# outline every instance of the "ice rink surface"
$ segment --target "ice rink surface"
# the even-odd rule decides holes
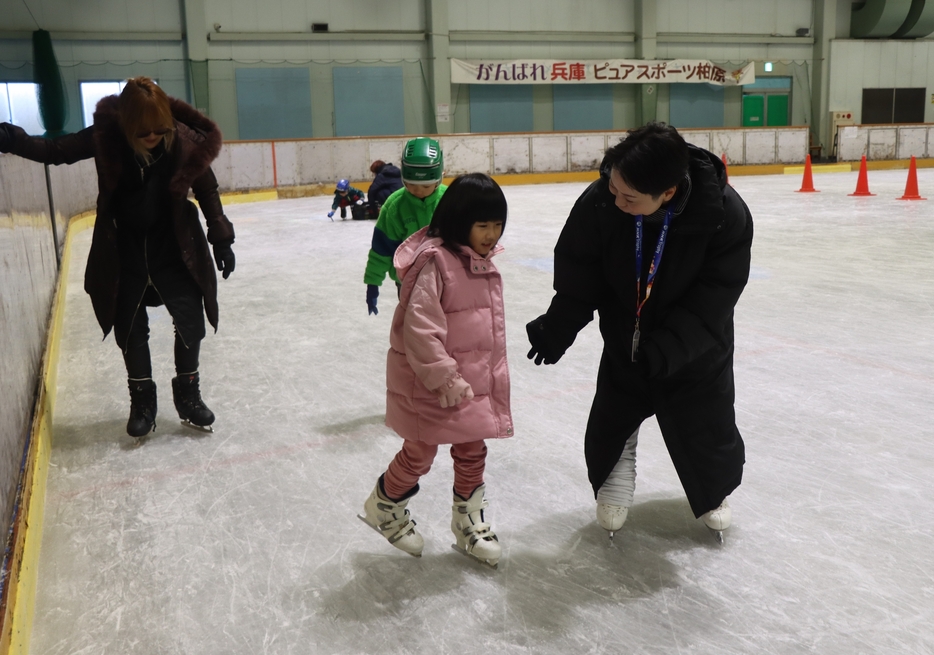
[[[902,202],[906,171],[870,172],[871,198],[852,198],[857,173],[815,174],[816,194],[799,194],[800,176],[734,177],[730,180],[752,209],[756,227],[751,278],[736,311],[736,411],[748,454],[743,485],[731,497],[734,521],[721,548],[690,510],[653,418],[645,423],[639,442],[635,505],[613,545],[596,522],[581,446],[602,344],[594,322],[556,366],[536,367],[526,359],[525,323],[544,312],[551,298],[552,247],[583,184],[504,187],[511,209],[497,264],[504,276],[515,438],[490,443],[486,478],[491,520],[505,550],[498,571],[482,567],[450,549],[451,460],[444,447],[410,507],[427,544],[420,560],[394,549],[355,517],[402,441],[383,425],[385,357],[396,289],[383,285],[378,317],[367,316],[362,278],[374,222],[327,220],[330,196],[227,207],[236,230],[237,271],[219,284],[220,330],[203,342],[202,395],[218,417],[214,435],[203,435],[180,425],[171,402],[172,326],[165,309],[151,310],[154,369],[160,395],[157,431],[139,448],[124,434],[129,405],[123,363],[111,336],[103,341],[81,282],[91,231],[78,236],[70,272],[32,646],[35,655],[430,654],[744,654],[897,655],[934,653],[934,214],[934,170],[919,171],[920,189],[929,202]]]

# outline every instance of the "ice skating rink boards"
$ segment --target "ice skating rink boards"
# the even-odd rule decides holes
[[[164,309],[151,310],[152,348],[159,399],[158,430],[139,448],[124,433],[129,403],[123,363],[111,337],[103,341],[81,282],[91,230],[75,235],[66,295],[31,654],[423,654],[482,652],[513,654],[655,653],[900,655],[934,652],[934,534],[934,421],[934,202],[901,202],[906,171],[872,171],[872,198],[851,198],[857,173],[814,174],[818,194],[797,194],[796,176],[730,177],[755,214],[756,229],[751,280],[736,310],[736,416],[748,450],[744,483],[731,498],[735,523],[721,548],[690,511],[653,418],[640,435],[635,505],[612,546],[597,524],[581,446],[602,344],[593,323],[557,366],[537,368],[526,359],[525,323],[547,309],[551,294],[552,248],[583,183],[504,187],[511,209],[498,264],[504,277],[516,438],[490,444],[486,479],[491,505],[488,515],[505,549],[498,571],[483,568],[450,549],[451,460],[444,448],[410,507],[427,543],[421,560],[395,550],[354,517],[401,442],[384,425],[384,361],[396,290],[384,284],[377,317],[366,314],[362,276],[374,223],[327,220],[330,197],[230,205],[238,267],[229,280],[219,280],[220,330],[202,345],[202,391],[218,418],[213,436],[182,428],[171,405],[172,325]],[[919,170],[920,193],[934,196],[934,170]]]

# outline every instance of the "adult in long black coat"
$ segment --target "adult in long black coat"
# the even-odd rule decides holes
[[[223,213],[216,179],[209,165],[221,150],[222,136],[215,123],[184,102],[170,97],[148,77],[129,79],[120,95],[104,97],[96,107],[93,126],[53,140],[28,136],[21,128],[6,123],[0,124],[0,150],[48,164],[69,164],[92,157],[95,161],[98,175],[97,215],[85,275],[85,287],[105,336],[112,330],[124,356],[131,398],[131,410],[126,432],[140,438],[154,429],[157,404],[148,342],[149,328],[146,306],[165,305],[174,320],[176,377],[172,381],[175,404],[180,417],[197,426],[210,426],[215,417],[201,400],[198,374],[200,343],[205,335],[204,314],[216,329],[218,321],[217,283],[208,244],[212,244],[217,268],[226,280],[235,267],[233,226]],[[206,238],[196,208],[187,198],[191,188],[207,220]]]
[[[392,193],[403,187],[400,169],[391,163],[387,163],[381,160],[376,160],[370,165],[370,170],[375,176],[367,192],[368,200],[368,213],[370,218],[377,219],[381,207]]]
[[[628,502],[600,499],[601,488],[622,481],[630,504],[635,477],[634,446],[640,424],[654,413],[694,514],[716,531],[728,527],[732,518],[725,498],[741,483],[745,448],[735,423],[733,363],[734,342],[733,311],[748,279],[753,231],[752,218],[742,198],[727,184],[725,167],[713,153],[688,145],[672,126],[655,123],[630,131],[625,139],[607,151],[599,178],[579,197],[555,246],[554,298],[547,312],[527,325],[535,363],[555,364],[598,311],[604,346],[595,395],[585,437],[585,454],[590,481],[598,498],[597,519],[611,533],[625,522]],[[641,231],[641,257],[636,253]]]

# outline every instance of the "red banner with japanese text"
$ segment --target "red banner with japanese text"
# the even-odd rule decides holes
[[[755,82],[754,64],[750,62],[738,68],[720,66],[705,60],[632,60],[624,59],[602,60],[469,60],[451,59],[451,82],[457,84],[557,84],[580,83],[704,83],[727,86],[750,84]]]

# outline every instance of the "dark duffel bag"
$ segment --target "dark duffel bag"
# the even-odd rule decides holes
[[[368,218],[367,213],[367,206],[364,204],[358,205],[356,204],[351,206],[351,214],[353,220],[365,220]]]

